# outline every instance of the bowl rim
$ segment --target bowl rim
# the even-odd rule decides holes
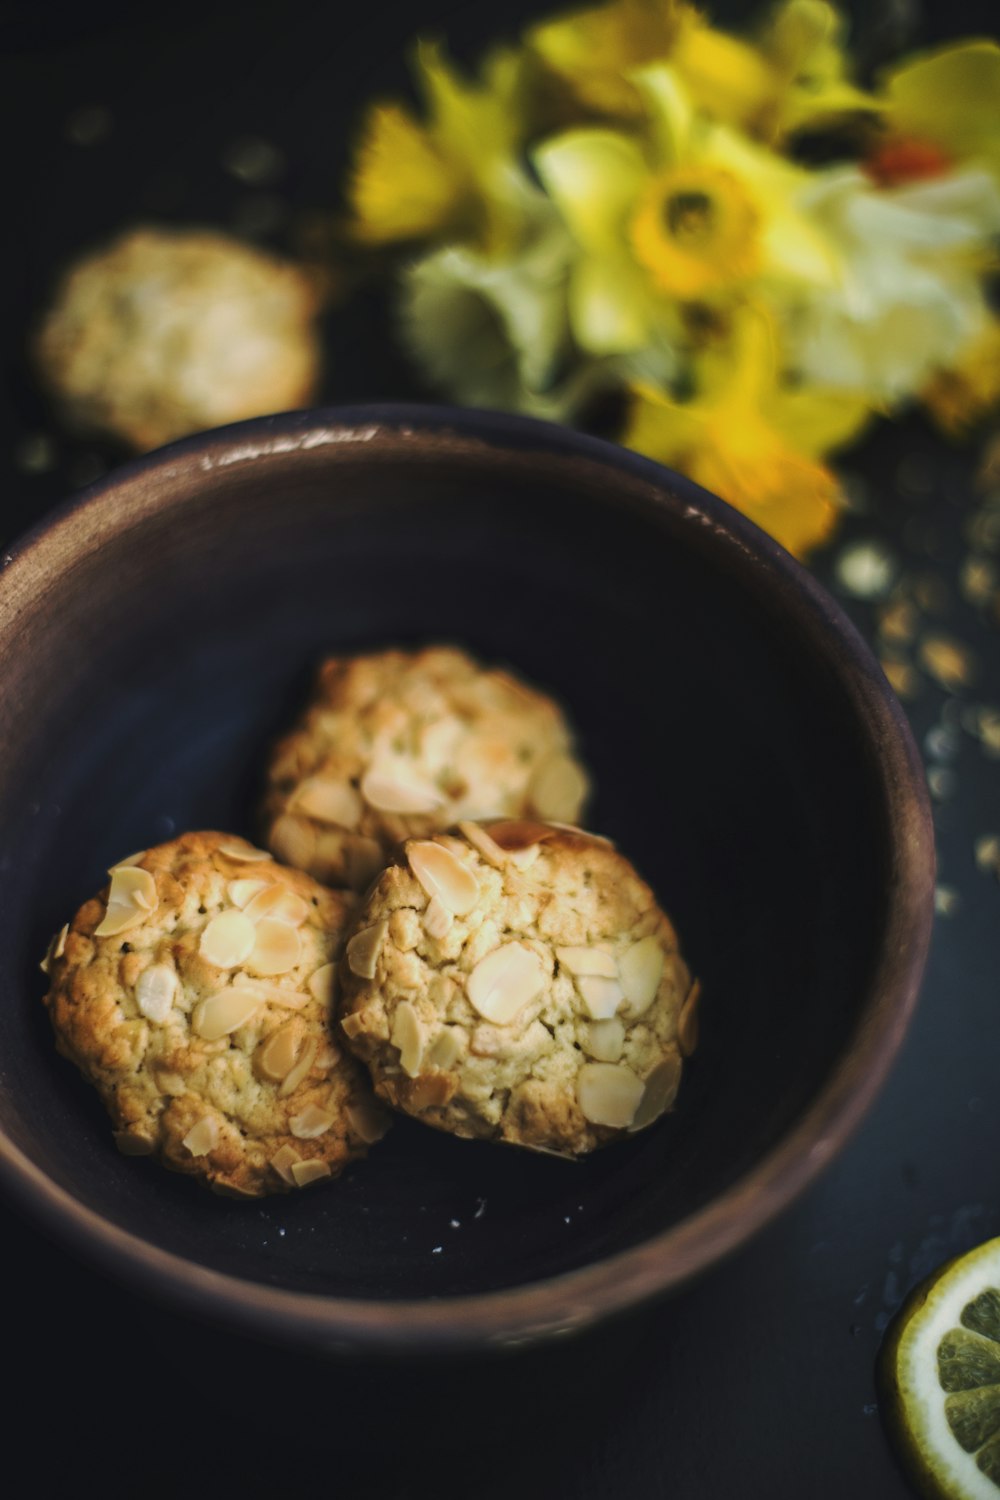
[[[892,858],[885,920],[868,996],[857,1031],[811,1104],[769,1151],[723,1192],[677,1223],[622,1252],[556,1276],[481,1293],[412,1300],[349,1299],[274,1287],[198,1265],[110,1223],[53,1181],[0,1130],[0,1184],[41,1227],[87,1261],[181,1310],[271,1340],[327,1353],[428,1354],[517,1347],[585,1328],[670,1291],[719,1262],[766,1225],[811,1183],[853,1134],[881,1088],[903,1041],[917,998],[932,928],[935,857],[932,820],[923,767],[905,716],[870,649],[837,603],[809,572],[743,515],[681,475],[609,442],[528,417],[441,405],[379,403],[278,414],[200,433],[127,463],[49,513],[3,554],[0,578],[0,627],[33,575],[72,554],[74,541],[99,533],[102,525],[135,523],[135,511],[115,514],[116,504],[137,478],[155,491],[157,478],[168,485],[159,503],[169,505],[177,477],[234,464],[295,461],[295,454],[396,443],[476,457],[500,448],[531,449],[642,481],[650,501],[709,534],[701,542],[733,567],[766,580],[827,663],[856,714],[869,747],[885,814],[885,835]]]

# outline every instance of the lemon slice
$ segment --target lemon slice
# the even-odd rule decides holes
[[[913,1292],[891,1324],[880,1355],[880,1383],[883,1389],[886,1422],[900,1446],[902,1457],[922,1492],[936,1500],[1000,1500],[1000,1239],[994,1239],[947,1263]]]

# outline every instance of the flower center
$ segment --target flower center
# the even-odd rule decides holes
[[[759,257],[758,214],[741,181],[733,174],[713,165],[678,168],[652,180],[637,204],[629,229],[633,252],[661,292],[684,299],[695,299],[744,280],[756,271]]]
[[[674,194],[664,201],[664,217],[668,230],[675,240],[692,248],[703,243],[712,236],[716,210],[707,192],[683,191]]]

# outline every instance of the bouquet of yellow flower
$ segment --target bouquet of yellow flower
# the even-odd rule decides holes
[[[800,555],[830,535],[838,514],[836,480],[823,461],[879,415],[917,399],[949,433],[969,428],[1000,400],[1000,324],[988,298],[1000,225],[1000,47],[992,40],[965,41],[902,61],[865,89],[854,79],[841,16],[826,0],[783,0],[751,37],[736,37],[714,27],[685,0],[614,0],[534,26],[513,46],[487,56],[475,81],[459,75],[435,44],[417,46],[416,70],[425,105],[422,119],[398,103],[376,103],[363,122],[349,189],[352,237],[362,245],[405,245],[398,267],[402,337],[431,381],[461,401],[578,422],[612,395],[620,398],[620,441],[677,468],[717,492]],[[822,140],[827,164],[810,166],[805,146]]]

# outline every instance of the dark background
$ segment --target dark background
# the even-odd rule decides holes
[[[1000,702],[1000,631],[962,596],[957,577],[983,497],[974,484],[975,453],[948,448],[915,418],[877,432],[845,465],[856,508],[816,571],[835,586],[840,549],[853,538],[882,542],[905,573],[935,583],[931,624],[974,652],[978,675],[957,701],[928,679],[907,708],[936,775],[942,913],[916,1022],[891,1081],[856,1140],[801,1203],[733,1260],[669,1303],[567,1346],[478,1367],[384,1368],[308,1364],[200,1327],[138,1300],[82,1267],[0,1206],[4,1272],[8,1455],[31,1461],[22,1492],[50,1495],[73,1483],[114,1495],[289,1494],[317,1490],[394,1499],[458,1490],[488,1500],[516,1494],[583,1500],[622,1496],[903,1497],[906,1493],[880,1428],[872,1363],[886,1322],[909,1286],[946,1257],[1000,1232],[996,1170],[1000,1133],[997,1088],[1000,883],[975,865],[974,841],[1000,829],[1000,767],[961,726],[969,705]],[[459,57],[552,7],[520,0],[500,6],[371,0],[369,4],[83,5],[71,13],[36,4],[0,5],[0,101],[4,138],[3,399],[0,405],[0,537],[7,539],[119,459],[114,450],[63,436],[29,378],[24,342],[61,265],[135,219],[220,225],[288,250],[300,244],[311,216],[334,209],[351,131],[368,97],[405,88],[404,44],[419,31],[445,33]],[[387,313],[376,290],[365,288],[328,318],[327,401],[425,395],[393,350]],[[859,6],[860,50],[872,64],[899,44],[996,29],[995,4]],[[247,136],[276,145],[284,163],[268,181],[245,183],[232,167]],[[846,601],[864,632],[874,634],[871,607]],[[728,5],[716,14],[747,17],[751,7]]]

